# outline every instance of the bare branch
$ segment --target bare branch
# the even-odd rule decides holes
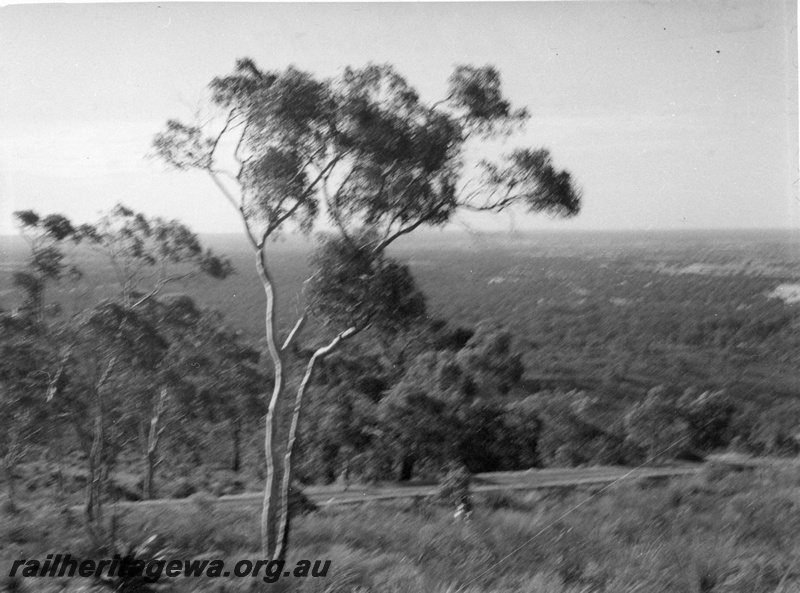
[[[286,182],[289,184],[293,183],[308,167],[314,165],[315,158],[321,153],[327,151],[327,146],[324,145],[319,148],[310,156],[308,158],[306,162],[303,166],[299,167],[297,173]],[[319,169],[319,173],[317,178],[311,187],[316,184],[320,177],[325,175],[326,172],[334,162],[341,157],[338,157],[334,159],[323,168]]]
[[[199,273],[197,271],[163,278],[156,283],[152,290],[130,306],[135,309],[158,294],[165,286],[171,282],[178,281],[195,276]]]
[[[334,350],[345,340],[356,334],[362,328],[352,327],[340,333],[326,346],[316,350],[307,364],[306,371],[296,396],[288,438],[283,470],[283,482],[281,490],[280,523],[278,534],[284,534],[284,538],[279,536],[275,556],[281,559],[283,552],[283,547],[287,540],[287,532],[289,516],[289,509],[288,498],[290,482],[292,456],[295,443],[304,395],[313,375],[316,362]]]
[[[258,249],[259,245],[253,233],[249,224],[244,210],[243,201],[243,195],[239,202],[235,198],[219,179],[214,171],[209,168],[207,171],[214,182],[221,191],[225,197],[234,207],[239,213],[245,229],[247,237],[254,248]]]
[[[222,169],[209,168],[208,170],[215,175],[219,175],[224,176],[228,178],[237,183],[239,183],[239,176],[232,173],[232,172]]]
[[[276,230],[287,220],[292,217],[304,202],[304,199],[298,199],[292,207],[288,209],[285,213],[269,224],[266,232],[266,236],[271,235]],[[278,208],[283,203],[283,199],[278,203]]]
[[[235,208],[239,209],[239,204],[236,199],[218,178],[218,173],[216,170],[208,168],[207,171],[211,177],[214,182],[221,191],[225,197]]]
[[[517,203],[519,203],[521,196],[515,195],[500,200],[496,202],[486,203],[482,205],[478,206],[467,203],[461,205],[462,208],[474,212],[499,212]]]
[[[234,159],[239,163],[240,167],[240,171],[239,175],[241,175],[241,171],[243,166],[244,159],[241,155],[241,149],[244,143],[244,141],[247,135],[248,127],[246,122],[233,152]]]
[[[427,216],[419,219],[413,223],[405,227],[402,227],[394,233],[390,235],[380,242],[374,250],[377,253],[382,251],[398,238],[403,235],[410,233],[433,217],[433,211]]]
[[[218,145],[222,138],[231,126],[234,119],[236,110],[232,108],[227,115],[225,123],[223,127],[220,131],[212,141],[210,151],[211,159],[213,162],[213,156],[215,153]]]
[[[323,184],[323,194],[328,211],[328,212],[336,226],[342,234],[345,239],[352,247],[356,245],[348,233],[344,222],[341,218],[338,208],[338,196],[342,189],[354,172],[354,168],[352,167],[333,196],[337,196],[333,199],[328,191],[327,184]]]
[[[284,342],[281,348],[282,351],[287,349],[291,344],[301,330],[307,319],[307,315],[305,311],[298,320]]]
[[[314,181],[310,184],[305,193],[307,195],[311,193],[316,185],[322,180],[327,180],[334,167],[348,154],[345,152],[334,157],[330,161],[318,174]]]

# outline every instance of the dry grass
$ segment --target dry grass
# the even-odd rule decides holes
[[[511,494],[478,499],[472,522],[454,522],[451,509],[427,505],[365,505],[357,509],[333,508],[296,518],[291,563],[300,558],[332,559],[332,569],[326,578],[284,579],[270,586],[257,579],[218,579],[213,582],[187,578],[162,581],[164,591],[244,592],[260,590],[308,593],[493,593],[520,592],[543,593],[696,593],[787,593],[800,590],[800,564],[792,565],[800,551],[800,470],[784,469],[712,472],[654,487],[633,483],[621,484],[598,495],[578,491],[557,496]],[[214,509],[212,499],[200,496],[190,499],[179,513],[151,510],[127,516],[120,523],[121,541],[136,542],[158,531],[176,557],[222,557],[228,562],[257,557],[258,521],[252,512]],[[5,571],[12,558],[40,556],[56,551],[95,555],[76,518],[50,507],[6,510],[0,520],[0,558]],[[17,591],[78,590],[78,580],[25,579],[5,586]]]

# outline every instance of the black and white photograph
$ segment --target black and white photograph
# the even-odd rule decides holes
[[[1,3],[0,8],[0,593],[800,593],[800,175],[798,143],[798,21],[796,0],[555,0],[508,2],[226,2]]]

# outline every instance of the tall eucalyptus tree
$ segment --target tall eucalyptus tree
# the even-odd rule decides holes
[[[526,110],[514,110],[502,93],[499,73],[492,67],[457,66],[449,81],[447,97],[429,104],[389,65],[346,68],[341,75],[325,81],[291,66],[281,71],[262,71],[249,59],[240,59],[231,74],[210,81],[209,107],[218,117],[200,125],[170,120],[153,141],[156,154],[173,168],[206,173],[239,214],[256,260],[256,267],[266,295],[265,330],[274,379],[266,417],[265,445],[267,473],[262,521],[262,553],[276,559],[285,556],[289,534],[288,498],[294,442],[304,392],[318,360],[370,325],[402,323],[402,315],[419,315],[423,302],[406,267],[386,256],[386,247],[421,226],[445,226],[459,210],[498,212],[518,205],[532,211],[574,216],[580,208],[580,195],[568,172],[556,170],[546,149],[518,149],[501,158],[468,164],[466,148],[514,132],[528,119]],[[282,341],[276,326],[276,289],[271,271],[269,241],[284,232],[308,232],[323,219],[333,228],[333,235],[322,242],[306,288],[305,308]],[[296,392],[287,434],[276,440],[287,385],[285,353],[310,315],[323,323],[329,333],[318,346],[295,384]],[[393,299],[403,302],[400,313],[395,309]]]

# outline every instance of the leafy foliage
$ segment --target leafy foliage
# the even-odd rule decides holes
[[[174,432],[177,438],[199,450],[219,449],[219,442],[210,442],[202,437],[208,426],[224,426],[231,445],[228,460],[233,472],[241,469],[244,439],[253,431],[257,418],[265,411],[262,394],[265,378],[258,367],[261,354],[257,348],[243,337],[242,332],[231,329],[218,311],[199,311],[192,324],[173,341],[173,352],[168,371],[173,382],[186,387],[175,392],[179,404],[177,415],[181,422]]]
[[[122,300],[133,305],[140,299],[147,300],[162,290],[168,283],[187,278],[200,271],[215,279],[224,279],[234,271],[229,259],[215,255],[210,249],[204,250],[197,236],[186,226],[175,220],[170,221],[157,217],[149,217],[118,204],[95,225],[83,225],[82,232],[89,243],[110,261],[120,287]]]
[[[360,69],[348,68],[337,78],[322,81],[292,66],[280,72],[263,72],[249,59],[238,60],[232,74],[214,79],[210,84],[212,103],[220,112],[219,122],[204,129],[172,121],[152,141],[157,155],[177,169],[198,169],[207,172],[241,217],[251,246],[257,255],[257,268],[266,296],[266,337],[275,379],[266,419],[267,489],[281,485],[266,493],[262,518],[263,554],[283,558],[289,534],[288,490],[291,482],[291,463],[305,393],[318,361],[373,324],[378,330],[397,329],[414,321],[424,312],[424,302],[405,267],[384,257],[384,251],[398,238],[424,225],[444,225],[463,206],[496,212],[524,201],[530,210],[555,209],[550,202],[558,202],[565,212],[576,213],[580,200],[567,174],[556,174],[551,167],[529,168],[522,193],[514,193],[519,182],[495,169],[494,186],[506,184],[506,194],[495,200],[495,187],[483,196],[462,196],[459,185],[466,170],[461,159],[467,137],[474,134],[486,139],[491,133],[524,118],[524,112],[512,113],[501,92],[499,76],[493,68],[460,67],[451,79],[450,109],[442,102],[428,106],[392,66],[370,64]],[[323,212],[335,228],[336,237],[321,241],[312,263],[305,309],[280,350],[276,335],[275,290],[266,250],[267,241],[292,228],[308,233]],[[335,338],[313,352],[299,381],[282,460],[278,459],[273,435],[281,428],[277,420],[283,401],[283,350],[296,338],[308,315],[318,316],[324,325],[333,326]],[[426,394],[415,393],[410,395],[427,403]],[[225,146],[236,147],[225,156]]]
[[[372,324],[384,331],[396,330],[421,317],[425,312],[425,297],[417,288],[407,266],[394,261],[383,253],[375,253],[365,240],[356,245],[348,239],[332,237],[324,240],[312,255],[312,275],[306,286],[306,295],[311,313],[324,321],[342,327],[355,327],[362,328]]]
[[[581,199],[568,174],[555,171],[546,150],[514,152],[508,159],[508,167],[494,166],[483,196],[463,193],[459,182],[466,172],[462,155],[468,137],[485,138],[503,129],[504,136],[527,118],[524,110],[514,111],[502,93],[499,74],[493,67],[459,66],[451,78],[448,100],[429,106],[392,66],[371,64],[359,69],[347,68],[336,79],[320,80],[291,66],[282,72],[261,71],[250,59],[239,60],[232,74],[214,79],[210,86],[214,105],[222,111],[220,125],[214,132],[171,120],[153,142],[157,156],[178,169],[197,168],[210,172],[224,190],[229,179],[239,188],[239,199],[229,190],[226,195],[251,224],[251,234],[258,244],[291,221],[307,231],[323,210],[342,233],[355,235],[362,226],[377,236],[376,250],[423,224],[442,225],[462,206],[476,207],[475,200],[483,198],[478,208],[495,211],[523,202],[532,210],[575,214]],[[220,151],[224,139],[232,135],[237,148],[233,156],[239,170],[224,171]],[[505,194],[495,200],[501,185]]]
[[[81,274],[77,267],[66,265],[64,247],[68,241],[79,242],[82,236],[81,231],[73,226],[63,215],[54,214],[41,218],[34,210],[16,211],[14,215],[23,236],[30,244],[30,257],[24,270],[13,272],[12,283],[23,290],[25,297],[22,309],[26,314],[34,316],[40,324],[44,323],[47,310],[45,299],[45,290],[48,283],[55,284],[66,275],[73,279],[79,279]]]
[[[3,316],[0,320],[0,393],[0,459],[9,495],[13,501],[14,491],[14,471],[17,464],[22,461],[33,446],[46,442],[48,413],[45,402],[49,378],[42,368],[51,355],[40,335],[31,326],[28,320]]]
[[[498,328],[481,328],[476,332],[463,329],[448,330],[435,323],[435,329],[410,336],[398,334],[393,345],[377,344],[365,350],[365,343],[348,355],[337,355],[322,365],[317,380],[326,395],[320,399],[319,389],[308,410],[309,426],[303,440],[303,463],[311,475],[332,477],[323,466],[340,467],[344,457],[358,460],[351,469],[363,477],[385,477],[418,473],[434,475],[449,462],[461,463],[472,471],[506,468],[530,467],[537,464],[538,411],[519,406],[509,398],[510,389],[517,385],[521,370],[508,333]],[[441,336],[449,333],[460,339],[473,335],[456,353],[447,348]],[[392,357],[385,356],[401,344],[406,345]]]
[[[519,123],[523,122],[529,117],[525,108],[512,113],[510,103],[502,96],[501,88],[500,73],[492,66],[477,67],[466,65],[462,65],[457,67],[449,80],[449,100],[456,108],[464,111],[466,120],[472,127],[493,129],[497,121]]]
[[[681,416],[677,403],[664,387],[657,387],[649,391],[645,399],[630,410],[625,417],[626,432],[631,441],[647,450],[648,461],[654,461],[674,457],[676,452],[685,448],[689,438],[689,426]]]

